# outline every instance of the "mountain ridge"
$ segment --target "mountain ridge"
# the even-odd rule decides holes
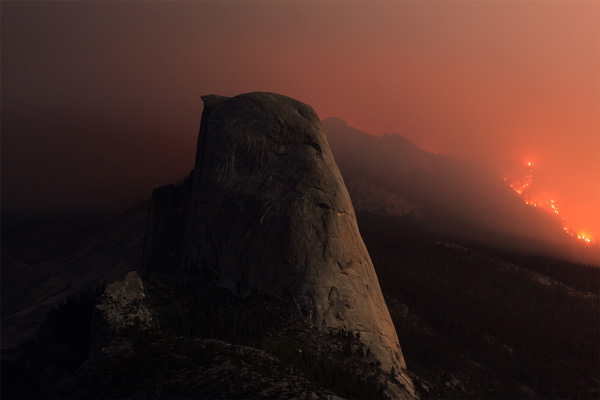
[[[468,239],[504,247],[512,247],[521,251],[546,253],[592,264],[600,264],[600,246],[581,243],[565,233],[561,221],[553,215],[541,209],[526,204],[501,177],[480,167],[446,156],[430,153],[419,148],[403,136],[396,134],[386,134],[379,137],[352,127],[340,118],[330,117],[322,121],[334,155],[353,197],[359,199],[371,198],[366,203],[395,203],[389,196],[380,200],[373,198],[373,191],[385,192],[397,197],[401,209],[410,209],[426,231],[442,235]],[[364,186],[354,182],[369,181],[370,194]]]

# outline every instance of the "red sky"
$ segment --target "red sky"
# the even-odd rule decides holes
[[[178,179],[192,168],[201,109],[200,95],[212,93],[230,95],[259,90],[279,92],[311,104],[321,117],[338,116],[357,128],[379,135],[386,132],[402,134],[424,149],[471,160],[504,175],[520,168],[525,161],[534,160],[539,187],[555,200],[574,228],[600,236],[600,1],[429,2],[98,2],[2,2],[1,28],[2,140],[2,213],[49,212],[69,208],[117,207],[149,197],[152,188]]]

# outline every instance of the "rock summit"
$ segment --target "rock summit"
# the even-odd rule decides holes
[[[252,294],[270,295],[288,302],[300,312],[310,324],[326,332],[345,330],[358,336],[382,370],[395,376],[401,384],[392,395],[396,397],[412,397],[412,385],[405,372],[405,365],[395,329],[382,294],[371,259],[360,235],[352,203],[340,172],[335,162],[318,116],[310,106],[282,95],[258,92],[229,97],[211,95],[202,97],[204,104],[194,169],[183,185],[157,188],[153,195],[145,245],[144,268],[164,271],[175,270],[201,274],[214,280],[215,285],[229,289],[234,295],[243,298]]]

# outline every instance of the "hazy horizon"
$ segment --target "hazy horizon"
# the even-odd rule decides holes
[[[251,91],[273,91],[293,97],[314,107],[320,118],[339,117],[355,128],[380,136],[385,133],[398,133],[425,150],[466,160],[503,176],[520,173],[526,163],[534,162],[536,197],[554,200],[574,230],[600,236],[600,30],[600,2],[505,3],[475,2],[422,3],[416,2],[363,3],[287,2],[216,2],[148,3],[2,2],[2,217],[73,210],[118,210],[149,197],[153,188],[179,179],[192,169],[202,104],[199,96],[212,93],[230,96]]]

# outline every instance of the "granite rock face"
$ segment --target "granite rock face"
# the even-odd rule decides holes
[[[156,189],[150,213],[173,213],[168,231],[184,233],[167,235],[179,238],[172,246],[181,249],[182,257],[169,261],[160,256],[165,251],[158,242],[162,228],[150,217],[147,233],[145,255],[144,268],[159,270],[174,268],[186,271],[198,271],[213,278],[216,285],[227,288],[235,295],[244,297],[254,293],[271,295],[289,302],[300,310],[310,323],[325,331],[345,330],[360,334],[360,339],[387,373],[393,370],[406,389],[393,394],[396,398],[410,396],[412,384],[404,373],[405,365],[396,332],[380,289],[373,265],[359,232],[353,206],[339,170],[334,160],[318,116],[310,106],[284,96],[270,93],[249,93],[230,98],[212,95],[203,97],[205,105],[200,130],[194,171],[182,186]],[[174,200],[173,193],[179,193],[184,199]]]
[[[152,312],[144,300],[145,294],[143,281],[135,271],[130,271],[123,280],[108,285],[96,306],[96,311],[93,317],[92,328],[93,333],[90,348],[90,354],[95,355],[99,352],[106,352],[117,343],[123,343],[124,333],[128,328],[136,327],[145,331],[153,330],[156,326]]]
[[[152,313],[143,303],[145,295],[142,281],[136,271],[132,271],[127,274],[125,279],[108,285],[105,291],[101,303],[95,306],[102,314],[102,316],[111,329],[116,331],[131,326],[138,324],[143,328],[148,328],[152,327],[153,323]]]

